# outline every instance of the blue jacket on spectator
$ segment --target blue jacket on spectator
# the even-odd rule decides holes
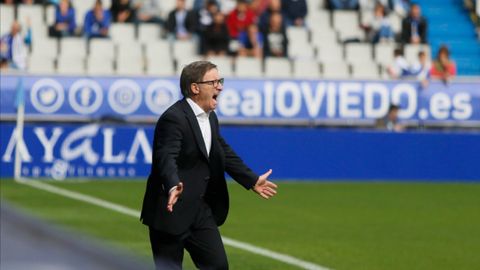
[[[62,14],[60,10],[59,6],[56,7],[55,20],[55,24],[60,23],[67,23],[68,25],[68,32],[73,35],[76,28],[76,22],[75,11],[71,6],[68,10],[68,13],[65,15]]]
[[[89,10],[91,11],[88,11],[85,17],[84,27],[84,31],[85,35],[89,38],[96,37],[107,37],[106,35],[102,34],[101,30],[106,28],[107,29],[109,28],[111,21],[111,15],[109,11],[104,9],[103,14],[103,19],[100,21],[96,19],[95,15],[93,10]]]
[[[308,11],[307,6],[307,4],[305,0],[282,0],[282,11],[287,25],[291,25],[294,24],[294,21],[299,18],[304,19],[306,16]]]

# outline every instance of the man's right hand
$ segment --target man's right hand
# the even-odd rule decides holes
[[[167,207],[167,211],[172,212],[173,212],[173,207],[176,202],[183,191],[183,184],[181,181],[176,187],[176,188],[171,190],[169,193],[169,197]]]

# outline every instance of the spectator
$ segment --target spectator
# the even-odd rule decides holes
[[[219,7],[216,1],[214,0],[207,0],[203,8],[198,9],[197,19],[198,19],[197,23],[199,31],[202,32],[209,26],[213,23],[214,17],[215,14],[219,12]]]
[[[359,1],[357,0],[328,0],[328,2],[330,9],[338,10],[339,9],[346,10],[346,9],[350,10],[357,9],[359,5]]]
[[[418,61],[412,65],[411,70],[411,74],[416,77],[417,80],[421,83],[422,87],[422,88],[426,88],[428,85],[428,81],[430,77],[431,63],[426,54],[423,50],[418,53]]]
[[[152,23],[163,24],[164,22],[160,15],[162,13],[161,4],[162,0],[134,0],[133,4],[136,11],[136,21],[140,23]]]
[[[207,56],[222,56],[228,53],[229,40],[229,36],[227,27],[225,21],[225,16],[221,12],[217,12],[214,16],[214,20],[212,24],[207,28],[204,34],[204,45],[205,51]]]
[[[31,36],[30,21],[28,18],[27,23],[28,29],[26,35],[22,36],[21,30],[21,25],[16,21],[13,22],[9,33],[0,38],[0,58],[4,64],[4,66],[6,61],[10,67],[14,69],[25,70],[26,68],[27,54],[28,48],[27,46],[31,44]]]
[[[264,43],[264,57],[287,57],[288,41],[284,25],[283,24],[283,18],[281,13],[274,13],[270,15],[269,24],[267,28],[264,33],[265,42]]]
[[[256,18],[255,14],[248,6],[246,0],[237,0],[237,5],[235,9],[228,15],[227,20],[227,25],[231,39],[237,39],[240,33],[246,30],[249,25],[255,23]]]
[[[130,0],[112,0],[112,3],[110,9],[111,14],[113,18],[114,22],[123,23],[127,23],[125,22],[131,23],[135,21],[136,17],[135,10]]]
[[[240,33],[239,38],[240,47],[238,51],[238,56],[245,56],[249,57],[262,58],[263,54],[263,37],[256,24],[250,24],[246,31]]]
[[[111,16],[109,11],[103,9],[102,2],[101,0],[97,0],[94,5],[93,9],[87,12],[85,16],[84,29],[84,33],[87,38],[108,38],[109,36],[108,34],[111,21]]]
[[[170,36],[175,39],[182,40],[186,40],[191,39],[193,34],[196,30],[196,18],[194,12],[186,9],[186,5],[185,0],[176,0],[176,5],[175,9],[170,12],[166,24],[166,28]]]
[[[456,67],[455,62],[450,59],[450,54],[448,48],[445,46],[443,46],[439,49],[436,60],[434,61],[430,71],[432,78],[439,79],[446,83],[456,75]]]
[[[70,0],[61,0],[56,6],[55,17],[55,21],[54,25],[50,26],[49,31],[50,36],[55,37],[60,37],[71,36],[75,35],[76,25],[76,19],[75,10],[72,6]]]
[[[282,11],[281,0],[270,0],[268,8],[260,15],[258,22],[259,28],[260,26],[261,31],[265,31],[269,26],[269,23],[271,14],[276,13],[281,13]],[[282,25],[284,23],[282,18]]]
[[[400,107],[398,105],[392,104],[391,104],[389,108],[388,112],[385,117],[381,118],[377,120],[375,125],[377,129],[385,129],[389,131],[400,132],[405,130],[405,127],[399,123],[398,119],[398,115]]]
[[[226,14],[230,14],[236,8],[238,0],[218,0],[219,5],[222,13]]]
[[[307,16],[307,12],[308,12],[306,0],[282,0],[281,4],[284,17],[285,24],[288,26],[305,26],[305,17]]]
[[[388,42],[393,42],[394,34],[392,30],[390,20],[385,17],[385,9],[383,5],[378,2],[375,7],[374,14],[372,20],[365,25],[367,29],[368,37],[369,41],[373,43],[383,42],[387,41]]]
[[[272,0],[251,0],[251,4],[250,6],[257,16],[260,16],[268,7],[271,1]]]
[[[387,68],[387,72],[392,79],[399,79],[408,77],[410,75],[410,69],[409,65],[407,61],[404,57],[403,55],[403,51],[398,48],[394,50],[394,63]]]
[[[421,15],[421,10],[419,5],[413,4],[410,10],[410,15],[402,21],[402,43],[407,44],[414,44],[427,43],[427,21]]]

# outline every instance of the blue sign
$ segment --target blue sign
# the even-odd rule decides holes
[[[351,122],[377,119],[385,115],[391,102],[401,106],[399,118],[405,120],[480,124],[480,81],[472,82],[453,82],[449,84],[434,82],[424,89],[414,82],[390,81],[343,81],[321,80],[255,80],[227,79],[218,103],[217,113],[221,119],[234,121],[239,123],[257,121],[268,123],[286,121],[346,121]],[[107,116],[147,119],[156,119],[167,108],[181,97],[177,78],[168,78],[158,79],[143,77],[128,78],[106,77],[47,77],[30,76],[22,78],[25,91],[25,110],[27,118],[31,116],[44,116],[77,118],[81,117],[96,118]],[[15,96],[20,76],[1,75],[1,117],[15,117]]]

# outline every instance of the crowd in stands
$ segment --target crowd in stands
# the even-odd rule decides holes
[[[153,23],[161,25],[164,30],[164,37],[168,40],[194,40],[198,45],[199,54],[210,56],[242,56],[262,59],[266,57],[290,57],[288,47],[292,41],[288,39],[287,28],[296,27],[311,29],[317,27],[308,23],[306,19],[311,8],[308,4],[315,1],[299,0],[194,0],[192,6],[187,6],[186,0],[176,0],[175,8],[169,11],[166,16],[162,16],[161,7],[162,0],[112,0],[110,8],[106,9],[101,0],[97,0],[92,8],[85,14],[78,14],[72,2],[68,0],[35,1],[3,0],[3,4],[32,4],[49,2],[55,6],[55,21],[49,28],[49,36],[59,38],[74,36],[83,36],[89,38],[109,38],[109,28],[112,23],[130,23],[134,24]],[[455,64],[449,57],[448,47],[442,47],[433,62],[429,58],[431,53],[424,51],[419,52],[417,63],[408,63],[402,52],[402,46],[406,44],[427,44],[428,21],[421,15],[421,7],[406,0],[326,0],[323,8],[327,10],[356,10],[362,15],[359,25],[364,32],[365,39],[348,39],[339,41],[344,43],[365,42],[373,44],[386,43],[393,43],[399,46],[394,52],[394,60],[386,69],[389,76],[396,79],[415,77],[424,82],[432,78],[438,78],[447,81],[457,74]],[[1,38],[1,54],[3,66],[7,62],[13,67],[24,69],[26,65],[27,49],[32,40],[29,26],[25,24],[23,33],[19,22],[15,21],[10,32]],[[390,14],[401,18],[401,33],[395,33]],[[77,16],[84,16],[83,25],[77,25]]]

